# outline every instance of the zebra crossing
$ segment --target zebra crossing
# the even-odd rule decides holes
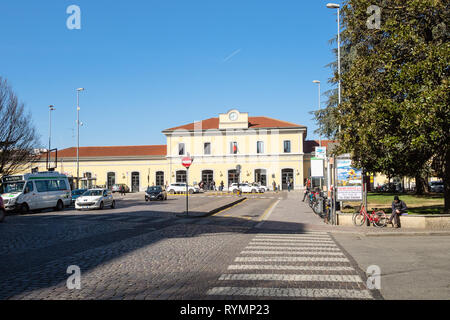
[[[207,290],[206,296],[222,299],[256,298],[267,299],[374,299],[372,293],[367,289],[366,284],[347,256],[339,247],[331,236],[325,232],[306,232],[299,234],[256,234],[253,238],[228,267],[226,272],[218,278],[218,285]]]

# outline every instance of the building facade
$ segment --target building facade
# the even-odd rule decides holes
[[[307,134],[307,127],[297,124],[265,117],[251,117],[246,113],[233,109],[217,117],[164,130],[162,133],[166,136],[167,145],[101,147],[79,147],[80,187],[104,186],[110,187],[114,184],[124,183],[130,187],[131,191],[142,191],[153,185],[166,185],[171,183],[188,181],[191,185],[202,181],[207,185],[213,184],[217,187],[223,182],[225,188],[236,182],[258,182],[269,187],[274,183],[285,190],[289,181],[297,189],[303,187],[308,168],[305,164],[304,142]],[[57,170],[76,180],[77,174],[76,147],[57,151]],[[46,160],[41,160],[32,164],[30,170],[46,171]],[[188,171],[181,165],[181,158],[191,156],[195,160]],[[239,164],[240,168],[240,175],[236,169]]]

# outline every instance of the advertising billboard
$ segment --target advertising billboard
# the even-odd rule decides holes
[[[337,192],[337,201],[362,201],[363,197],[362,193],[362,171],[351,166],[352,162],[350,159],[336,159],[336,180],[337,184],[336,188]]]

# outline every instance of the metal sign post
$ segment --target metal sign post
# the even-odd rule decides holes
[[[193,160],[193,158],[189,156],[189,153],[188,156],[182,159],[182,164],[185,168],[186,166],[186,215],[190,214],[189,213],[189,209],[188,199],[189,189],[188,185],[189,179],[189,169],[192,164]]]

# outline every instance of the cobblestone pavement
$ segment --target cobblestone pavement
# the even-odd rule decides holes
[[[7,222],[0,226],[0,299],[203,299],[246,298],[257,299],[290,298],[302,299],[313,298],[331,298],[370,299],[380,297],[365,288],[365,276],[357,267],[351,258],[328,233],[312,233],[285,231],[290,228],[257,228],[264,213],[277,199],[249,199],[245,204],[234,207],[218,216],[196,219],[176,216],[183,211],[183,199],[147,204],[138,198],[129,197],[118,202],[118,209],[78,213],[73,210],[61,212],[45,212],[40,214],[8,217]],[[77,265],[81,271],[81,289],[67,289],[67,280],[72,275],[67,273],[67,267]],[[194,206],[210,200],[198,198],[192,202]],[[283,220],[282,225],[290,225],[298,231],[297,225]]]

